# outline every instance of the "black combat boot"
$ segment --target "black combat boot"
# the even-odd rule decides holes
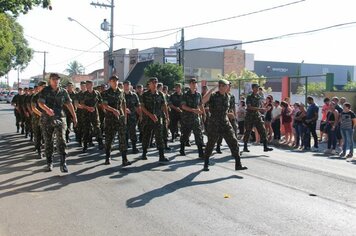
[[[140,152],[139,151],[136,146],[136,142],[132,142],[132,154],[136,154]]]
[[[168,140],[165,140],[164,143],[165,150],[170,151],[171,149],[168,145]]]
[[[204,159],[204,164],[203,171],[209,171],[209,157],[205,156]]]
[[[141,159],[143,160],[147,160],[147,149],[143,149],[143,151]]]
[[[220,147],[222,146],[218,145],[217,144],[216,151],[217,153],[222,154],[221,149]]]
[[[247,167],[243,166],[242,167],[241,161],[239,156],[235,157],[235,170],[244,170],[248,169]]]
[[[21,126],[21,134],[24,134],[24,126]]]
[[[25,134],[25,138],[28,138],[28,131],[26,131]]]
[[[70,142],[69,133],[70,132],[66,131],[66,143],[69,143]]]
[[[17,124],[17,132],[15,133],[19,133],[19,126]]]
[[[190,147],[191,145],[189,141],[189,139],[185,144],[185,146]]]
[[[175,133],[172,133],[172,137],[171,142],[173,143],[175,140]]]
[[[98,139],[99,146],[98,147],[99,150],[103,150],[104,149],[104,145],[102,139]]]
[[[181,143],[180,148],[180,154],[181,156],[185,156],[186,155],[185,152],[185,147],[184,143]]]
[[[111,163],[111,159],[110,150],[106,150],[106,154],[105,165],[110,165]]]
[[[203,159],[202,158],[204,157],[203,147],[199,145],[198,146],[198,152],[199,158]]]
[[[122,155],[122,166],[126,166],[131,165],[131,162],[128,161],[127,156],[127,151],[123,151],[121,155]]]
[[[263,142],[264,148],[264,152],[273,151],[273,148],[269,148],[267,145],[267,141],[265,141]]]
[[[82,152],[85,153],[86,153],[88,149],[88,145],[85,141],[83,147]]]
[[[37,150],[37,157],[38,159],[42,159],[42,155],[41,150],[39,147]]]
[[[33,132],[31,130],[30,135],[30,141],[33,142]]]
[[[46,157],[47,161],[47,171],[51,172],[53,169],[53,156],[47,157],[49,156]]]
[[[68,169],[66,163],[66,155],[64,154],[62,155],[60,155],[60,171],[63,173],[68,173]]]
[[[243,153],[244,152],[250,152],[248,148],[247,147],[247,143],[244,143]]]
[[[163,149],[159,149],[159,163],[162,164],[166,164],[166,163],[170,161],[166,158],[165,158],[164,154],[164,150]]]

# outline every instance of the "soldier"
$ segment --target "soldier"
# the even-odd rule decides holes
[[[84,110],[79,101],[83,100],[83,96],[86,91],[86,83],[87,82],[83,81],[80,84],[80,92],[76,94],[75,107],[77,108],[76,112],[78,120],[78,125],[76,128],[77,134],[76,132],[77,137],[76,137],[80,147],[81,146],[82,146],[83,133],[84,115]]]
[[[208,128],[208,140],[204,156],[204,171],[209,171],[209,158],[218,139],[221,135],[225,139],[231,151],[232,155],[235,159],[235,170],[243,170],[248,168],[241,165],[240,156],[238,142],[228,118],[228,113],[230,106],[230,98],[227,92],[229,81],[222,79],[219,82],[218,91],[213,93],[216,87],[210,90],[203,98],[203,104],[208,103],[211,116],[210,116]]]
[[[163,132],[164,146],[166,150],[171,150],[171,149],[168,145],[168,125],[166,117],[165,119],[165,114],[163,114]],[[166,103],[167,101],[168,96],[167,94],[163,92],[164,88],[164,87],[163,83],[158,83],[157,86],[157,90],[163,94],[165,98]],[[169,113],[169,107],[167,107],[168,111]],[[168,86],[167,88],[166,92],[168,90]],[[152,139],[151,139],[152,141],[153,137],[152,135]],[[153,133],[151,134],[153,135]]]
[[[23,91],[22,95],[20,95],[17,102],[18,102],[19,112],[20,110],[21,124],[21,134],[25,134],[26,126],[25,128],[26,116],[27,114],[25,108],[25,101],[26,95],[28,92],[28,88],[25,87],[23,90]]]
[[[105,164],[109,165],[111,158],[111,150],[114,139],[117,132],[119,137],[119,148],[121,153],[122,159],[122,165],[125,166],[131,165],[127,158],[127,147],[125,139],[126,123],[126,105],[125,98],[123,90],[119,89],[118,84],[119,77],[113,75],[109,80],[110,84],[110,88],[103,93],[103,107],[106,111],[105,118],[105,139],[106,159]]]
[[[41,118],[41,122],[43,130],[43,134],[45,143],[45,153],[47,160],[47,165],[48,171],[52,171],[53,167],[53,134],[56,134],[57,150],[60,156],[60,168],[61,172],[69,172],[66,164],[66,151],[65,153],[66,144],[65,140],[66,124],[65,114],[63,110],[63,105],[67,106],[73,118],[73,123],[75,127],[77,123],[77,118],[75,112],[72,102],[67,91],[59,86],[59,82],[60,76],[55,73],[51,73],[49,79],[49,86],[45,87],[39,94],[38,103],[39,106],[43,111]]]
[[[232,126],[236,137],[237,137],[237,130],[238,130],[236,122],[236,104],[235,97],[231,92],[231,82],[228,87],[228,88],[227,92],[230,97],[230,104],[228,116],[230,122]],[[221,154],[222,153],[221,151],[222,137],[219,137],[218,141],[217,142],[216,152]]]
[[[260,114],[259,111],[262,111],[266,108],[260,108],[261,102],[260,104],[261,99],[260,95],[258,93],[259,89],[259,85],[257,84],[252,84],[252,93],[251,93],[246,97],[246,101],[247,109],[245,119],[245,131],[243,140],[244,142],[244,147],[243,151],[245,152],[249,152],[247,145],[253,127],[255,126],[260,136],[264,146],[264,152],[272,151],[273,149],[268,147],[267,144],[266,132],[265,128],[264,123]]]
[[[104,136],[104,124],[105,114],[105,110],[102,105],[101,103],[98,107],[99,114],[100,126],[101,131],[103,136]],[[105,92],[105,84],[100,84],[102,85],[98,86],[98,90],[100,93],[102,97],[104,90]]]
[[[143,128],[143,132],[142,143],[143,151],[142,160],[147,160],[147,151],[149,144],[152,131],[155,137],[157,147],[159,151],[159,163],[165,163],[169,161],[164,155],[164,140],[163,135],[164,127],[163,118],[167,119],[167,123],[169,123],[169,117],[166,100],[163,93],[158,91],[157,88],[158,79],[155,77],[151,77],[148,82],[149,90],[143,93],[142,98],[141,108],[143,113],[143,122],[142,120]]]
[[[138,125],[139,135],[138,142],[142,142],[142,113],[141,108],[138,112],[138,116],[139,120],[138,121]],[[142,103],[143,86],[142,84],[138,84],[137,86],[136,84],[136,93],[139,99],[139,102]]]
[[[46,82],[42,81],[39,81],[37,89],[32,97],[31,102],[31,107],[33,112],[32,119],[32,128],[34,135],[34,144],[38,155],[38,159],[42,159],[41,152],[41,148],[42,132],[41,128],[40,119],[42,115],[42,109],[39,107],[38,102],[39,94],[46,86]]]
[[[181,128],[182,134],[180,142],[181,142],[180,149],[180,155],[185,156],[185,144],[189,141],[189,137],[192,131],[194,132],[195,142],[198,148],[199,157],[203,159],[203,144],[202,127],[200,122],[201,120],[201,116],[204,112],[201,93],[197,92],[197,80],[193,77],[189,82],[189,86],[190,90],[185,93],[182,98],[181,106],[183,111],[182,115],[181,124]]]
[[[100,128],[100,123],[99,119],[98,106],[100,106],[102,102],[102,98],[100,93],[93,89],[93,82],[89,80],[85,82],[87,91],[81,96],[81,100],[79,102],[83,110],[83,118],[84,116],[83,123],[83,153],[87,152],[89,141],[90,143],[94,134],[99,145],[99,150],[102,150],[104,148],[102,134]]]
[[[136,155],[139,151],[136,146],[137,141],[136,128],[137,124],[138,116],[142,113],[138,112],[140,109],[140,104],[139,99],[136,93],[130,91],[131,83],[130,81],[125,81],[123,84],[124,88],[126,104],[127,121],[126,134],[126,141],[128,144],[128,139],[130,138],[132,145],[132,153]]]
[[[66,106],[65,105],[64,110],[66,114],[67,129],[66,132],[66,142],[69,143],[70,141],[69,135],[70,133],[72,121],[73,118],[72,118],[70,113]],[[72,101],[72,103],[76,111],[75,103],[74,105],[76,98],[76,93],[74,89],[74,84],[72,82],[68,82],[67,86],[67,90],[70,97]]]
[[[181,103],[183,95],[182,92],[182,85],[181,83],[177,83],[176,85],[175,83],[175,91],[169,98],[169,102],[168,102],[170,109],[171,107],[170,116],[170,129],[172,137],[172,141],[173,143],[175,139],[178,135],[178,122],[181,123],[181,115],[183,111],[181,109]]]
[[[16,120],[17,133],[21,132],[20,131],[20,127],[21,127],[23,131],[23,127],[24,129],[22,122],[21,109],[19,103],[19,99],[23,94],[23,90],[22,88],[18,88],[18,94],[16,94],[13,98],[11,102],[11,105],[14,106],[14,112]]]

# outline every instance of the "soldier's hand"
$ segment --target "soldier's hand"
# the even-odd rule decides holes
[[[120,116],[120,112],[118,110],[114,110],[113,113],[116,117],[119,117]]]
[[[54,111],[51,109],[47,109],[46,112],[49,116],[54,116]]]
[[[126,108],[126,112],[127,114],[131,114],[131,112],[129,108]]]
[[[158,120],[158,119],[156,115],[152,115],[151,118],[154,122],[155,124]]]
[[[229,113],[227,114],[229,119],[235,119],[235,115],[233,113]]]
[[[76,118],[74,119],[75,118],[72,119],[73,123],[73,127],[77,127],[77,119]]]
[[[179,108],[177,108],[177,111],[180,113],[184,112]]]
[[[90,112],[94,112],[95,110],[95,108],[93,107],[89,107],[86,109]]]

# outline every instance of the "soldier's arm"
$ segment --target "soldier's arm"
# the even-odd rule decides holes
[[[163,104],[163,111],[165,114],[166,119],[169,120],[169,110],[167,104],[165,104],[167,103]]]
[[[202,103],[205,104],[208,102],[212,93],[217,87],[216,85],[215,87],[214,87],[207,92],[202,99]]]
[[[66,103],[65,104],[65,105],[68,109],[72,117],[73,122],[74,126],[74,128],[77,124],[77,118],[74,107],[72,103],[73,102],[68,102]]]
[[[38,116],[41,116],[42,114],[37,108],[34,101],[31,100],[31,106],[33,113],[34,113]]]
[[[45,105],[44,101],[40,100],[39,99],[38,104],[42,110],[43,109],[49,116],[54,116],[54,111],[46,105]]]

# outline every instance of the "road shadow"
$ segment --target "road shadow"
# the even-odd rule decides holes
[[[131,198],[126,201],[126,206],[129,208],[135,208],[144,206],[153,200],[164,196],[172,193],[183,188],[191,187],[201,185],[206,185],[211,184],[230,179],[243,179],[243,177],[235,175],[230,176],[222,178],[212,179],[214,180],[198,181],[193,181],[195,177],[199,175],[203,171],[199,171],[195,172],[188,175],[182,179],[173,182],[161,187],[142,194],[136,197]]]

